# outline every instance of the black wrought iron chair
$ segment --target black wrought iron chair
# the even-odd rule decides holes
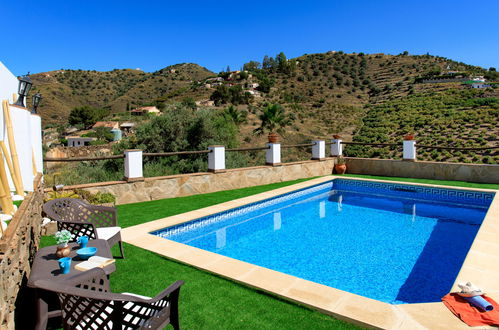
[[[121,257],[124,258],[123,244],[121,238],[121,228],[117,223],[117,210],[113,207],[98,206],[89,204],[83,200],[71,198],[61,198],[49,201],[43,205],[43,210],[47,216],[53,220],[57,221],[58,230],[66,229],[75,235],[74,242],[80,236],[87,236],[92,239],[105,239],[111,247],[119,242]]]
[[[94,268],[69,278],[61,283],[48,280],[39,280],[34,283],[38,288],[56,293],[61,304],[63,329],[110,329],[161,329],[168,324],[172,324],[174,329],[179,329],[178,305],[180,289],[184,282],[177,281],[153,298],[126,293],[119,294],[110,292],[109,281],[103,270],[99,268]]]

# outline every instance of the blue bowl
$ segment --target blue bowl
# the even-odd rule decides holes
[[[86,260],[97,253],[97,248],[95,247],[85,247],[87,248],[82,248],[77,250],[76,252],[79,258]]]

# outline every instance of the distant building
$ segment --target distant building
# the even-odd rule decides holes
[[[199,106],[214,106],[214,101],[210,100],[199,100],[201,101],[196,101],[195,104]]]
[[[89,145],[91,141],[94,141],[98,139],[91,137],[70,136],[69,136],[65,139],[67,139],[68,147],[76,147],[85,146]]]
[[[103,127],[107,128],[111,130],[115,129],[119,129],[119,122],[113,121],[98,121],[91,127],[94,129],[101,127]]]
[[[259,87],[259,84],[257,83],[250,83],[249,85],[248,83],[248,88],[250,88],[255,89]]]
[[[491,87],[491,85],[492,84],[483,82],[481,81],[469,80],[462,83],[465,85],[467,85],[467,87],[472,88],[479,89],[484,88]]]
[[[136,115],[140,116],[146,114],[151,114],[160,115],[161,112],[160,111],[157,107],[153,106],[144,106],[146,107],[142,107],[134,109],[131,112],[132,115]]]
[[[132,131],[135,126],[135,123],[131,122],[125,122],[120,125],[120,129],[121,129],[126,132]]]
[[[470,79],[473,81],[478,82],[485,82],[485,78],[482,76],[477,76]]]
[[[122,135],[126,137],[134,133],[135,123],[131,122],[125,122],[120,125],[120,130],[122,131]]]
[[[480,88],[484,88],[491,87],[491,85],[489,84],[484,83],[486,82],[474,82],[471,84],[471,88],[475,88],[479,89]]]
[[[206,79],[206,82],[220,82],[224,80],[222,77],[213,77],[215,78],[210,78]]]
[[[246,90],[245,92],[250,94],[251,95],[255,97],[261,97],[261,96],[260,92],[253,90]]]

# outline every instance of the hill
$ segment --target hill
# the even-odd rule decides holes
[[[463,125],[470,125],[463,114],[474,113],[475,124],[498,126],[492,115],[496,114],[490,105],[474,105],[468,110],[470,102],[484,96],[473,92],[468,93],[466,87],[456,78],[492,74],[482,68],[436,56],[401,54],[397,55],[332,52],[321,54],[308,54],[289,60],[281,53],[274,58],[266,56],[261,63],[253,61],[246,63],[243,71],[214,73],[196,64],[177,64],[152,73],[126,69],[103,72],[75,70],[62,70],[32,75],[36,88],[45,96],[40,111],[45,124],[66,122],[70,110],[74,107],[84,105],[108,108],[113,112],[125,115],[128,109],[151,103],[164,110],[170,103],[202,101],[207,104],[210,97],[218,105],[212,109],[222,109],[233,103],[248,113],[247,122],[240,126],[239,142],[243,146],[262,145],[265,141],[265,136],[254,136],[253,131],[259,124],[258,114],[263,105],[269,102],[282,104],[294,121],[286,130],[284,137],[287,144],[301,143],[318,138],[330,138],[332,134],[341,134],[346,140],[357,139],[373,142],[382,142],[376,138],[391,141],[401,137],[402,131],[412,130],[420,134],[422,129],[426,133],[422,135],[445,144],[454,138],[457,132],[442,139],[434,136],[439,132],[453,133],[442,128],[449,123],[430,117],[440,118],[442,113]],[[386,136],[372,135],[368,129],[376,120],[385,123]],[[359,155],[395,156],[393,152],[351,148]],[[495,141],[488,134],[469,128],[464,136],[472,138],[477,133],[489,144]],[[283,155],[283,161],[299,159],[300,152],[288,148]],[[478,156],[471,154],[467,156],[448,156],[444,159],[473,161]],[[424,126],[418,126],[420,121],[414,121],[408,108],[414,111],[426,121]],[[425,79],[441,79],[441,83],[421,83]],[[489,97],[497,99],[497,89],[493,89]],[[398,109],[386,116],[386,107]],[[454,97],[457,101],[450,108],[447,102]],[[235,94],[240,95],[236,99],[230,98]],[[482,117],[478,114],[488,114]]]
[[[124,112],[128,109],[140,106],[168,93],[188,87],[194,81],[205,79],[216,74],[196,64],[186,63],[174,65],[152,73],[147,73],[139,70],[125,69],[117,69],[105,72],[78,70],[60,70],[30,75],[34,83],[33,92],[40,92],[43,96],[43,101],[40,106],[39,110],[45,125],[52,123],[65,123],[71,109],[78,106],[89,105],[96,107],[108,108],[113,112]]]

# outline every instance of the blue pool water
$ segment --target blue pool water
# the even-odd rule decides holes
[[[157,231],[152,234],[182,243],[367,297],[394,304],[406,303],[435,302],[448,293],[460,269],[493,197],[492,193],[467,191],[344,179],[336,179],[329,182],[256,203]]]

